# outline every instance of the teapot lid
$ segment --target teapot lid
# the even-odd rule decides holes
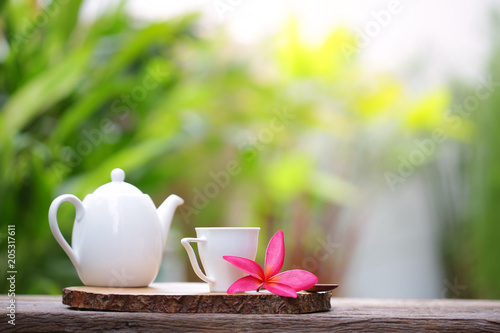
[[[136,187],[128,183],[124,182],[125,177],[125,173],[121,168],[117,168],[112,170],[111,175],[111,182],[108,183],[101,186],[94,191],[93,194],[102,195],[142,195],[143,193]]]

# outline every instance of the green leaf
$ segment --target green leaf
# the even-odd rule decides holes
[[[308,188],[311,193],[324,201],[339,204],[351,204],[356,193],[355,187],[347,181],[340,178],[334,174],[316,173],[310,180]]]
[[[81,176],[71,180],[63,185],[68,191],[71,189],[76,193],[80,195],[84,195],[92,192],[99,186],[110,181],[109,176],[111,171],[115,168],[121,168],[127,172],[132,172],[139,169],[152,160],[181,144],[183,140],[180,138],[173,138],[169,140],[161,139],[145,141],[121,150],[112,155],[107,159],[101,162],[97,165],[92,170]]]
[[[450,92],[446,89],[440,89],[431,92],[412,105],[409,109],[404,120],[404,125],[409,129],[414,131],[423,130],[432,130],[441,125],[443,113],[446,111],[450,104],[451,96]]]
[[[4,140],[20,131],[23,127],[36,117],[47,111],[49,107],[53,105],[62,99],[69,96],[81,83],[85,75],[89,58],[89,50],[80,50],[71,55],[70,57],[39,75],[19,89],[8,101],[5,106],[0,122],[3,122],[3,130],[1,134]]]
[[[281,201],[286,201],[296,196],[306,188],[312,171],[312,161],[308,155],[296,153],[292,153],[281,157],[270,165],[266,171],[265,178],[267,184],[267,188],[272,196]]]
[[[69,136],[90,117],[99,110],[102,105],[116,93],[123,90],[126,87],[130,86],[130,83],[121,81],[120,82],[112,81],[111,82],[105,81],[98,85],[88,92],[83,92],[77,96],[75,103],[71,107],[67,108],[60,118],[58,123],[49,140],[51,146],[58,142],[61,143]]]

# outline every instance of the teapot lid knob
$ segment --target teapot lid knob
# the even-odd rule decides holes
[[[112,170],[111,175],[111,182],[105,184],[96,189],[93,194],[101,196],[112,196],[135,195],[143,195],[143,193],[136,187],[124,181],[125,177],[125,173],[121,168],[117,168]]]
[[[111,178],[112,182],[123,182],[125,178],[125,174],[123,170],[119,168],[116,168],[112,170],[111,174]]]

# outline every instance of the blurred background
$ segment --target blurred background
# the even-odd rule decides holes
[[[194,235],[197,226],[261,226],[258,262],[262,262],[267,243],[276,230],[284,230],[286,245],[285,269],[302,268],[317,274],[321,283],[340,283],[336,296],[400,298],[500,298],[500,112],[500,47],[499,2],[482,0],[396,1],[295,1],[193,0],[180,2],[149,1],[34,1],[0,1],[0,292],[6,293],[7,225],[16,225],[17,293],[59,294],[63,287],[81,284],[74,268],[50,232],[47,217],[50,202],[61,193],[72,193],[81,198],[109,180],[110,171],[117,166],[126,170],[126,180],[150,195],[158,206],[171,192],[183,197],[186,203],[175,215],[158,281],[197,281],[179,239]],[[75,208],[64,204],[58,216],[63,235],[70,240]],[[237,172],[229,173],[228,165],[237,165]]]

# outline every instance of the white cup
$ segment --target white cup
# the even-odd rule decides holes
[[[258,248],[258,237],[260,228],[256,227],[244,228],[246,227],[213,227],[209,228],[195,228],[197,236],[197,238],[183,238],[181,241],[187,252],[194,271],[198,277],[209,284],[210,292],[225,292],[237,279],[249,275],[222,258],[225,256],[236,256],[246,258],[251,260],[255,260]],[[199,265],[194,251],[189,242],[197,242],[200,259],[206,274],[202,272]]]

